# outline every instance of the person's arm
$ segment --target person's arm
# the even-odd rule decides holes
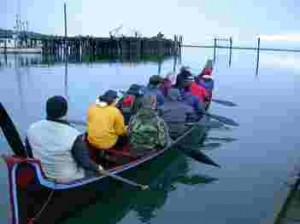
[[[158,142],[159,146],[164,147],[166,147],[170,142],[171,138],[169,136],[169,132],[167,124],[160,118],[159,117],[158,126]]]
[[[164,97],[161,91],[157,90],[157,108],[161,109],[163,107],[164,103]]]
[[[81,167],[85,169],[93,171],[97,173],[99,173],[99,170],[103,169],[102,167],[91,160],[89,156],[89,151],[86,145],[83,140],[81,135],[79,135],[74,142],[72,149],[72,154],[75,160],[78,164]]]
[[[115,123],[114,127],[116,134],[121,136],[126,134],[126,129],[124,121],[124,118],[120,111],[116,108],[116,114]]]
[[[199,101],[195,98],[193,99],[193,103],[197,119],[198,121],[202,116],[205,111],[204,104],[204,103]]]

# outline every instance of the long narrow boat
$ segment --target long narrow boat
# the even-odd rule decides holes
[[[43,172],[40,161],[19,156],[3,156],[8,168],[9,180],[9,189],[11,208],[11,224],[56,223],[67,217],[71,217],[72,213],[80,211],[81,207],[93,203],[111,187],[111,179],[108,175],[96,176],[91,178],[87,178],[69,183],[58,183],[48,179]],[[205,124],[209,118],[206,115],[200,121],[189,128],[185,133],[175,140],[173,144],[161,150],[154,150],[141,157],[134,157],[127,154],[128,146],[124,146],[123,150],[117,149],[110,150],[110,157],[117,158],[121,158],[122,163],[112,163],[107,167],[107,171],[111,174],[126,176],[135,177],[137,170],[142,170],[147,173],[147,165],[164,156],[168,153],[172,153],[176,147],[175,144],[183,141],[192,133],[197,130],[198,137],[203,138],[207,128]],[[17,142],[14,138],[10,147],[14,148],[13,144]],[[16,152],[18,150],[12,149]]]

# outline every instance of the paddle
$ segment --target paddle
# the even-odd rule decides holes
[[[234,126],[239,126],[239,124],[233,120],[229,118],[224,117],[219,115],[215,115],[207,112],[203,112],[203,115],[205,115],[214,119],[218,120],[218,121],[223,123],[227,125]]]
[[[238,105],[234,103],[226,100],[214,99],[213,99],[210,101],[217,103],[218,103],[225,106],[234,107]]]
[[[126,178],[124,178],[120,176],[116,175],[105,170],[100,170],[102,171],[98,171],[105,176],[108,176],[114,179],[122,182],[132,186],[140,188],[141,190],[145,190],[149,189],[149,186],[147,185],[143,185],[135,182]]]
[[[183,175],[185,176],[180,176],[176,179],[176,183],[177,182],[188,185],[208,184],[214,182],[218,180],[218,178],[210,177],[211,176],[197,175]]]
[[[222,167],[216,163],[209,157],[199,150],[197,150],[190,148],[182,146],[179,146],[179,149],[184,153],[190,157],[197,161],[205,164],[214,166],[220,168]]]
[[[200,146],[201,150],[212,150],[221,146],[223,144],[219,143],[215,143],[214,142],[210,143],[204,144]]]
[[[1,102],[0,103],[0,125],[3,133],[7,141],[15,155],[22,157],[26,157],[26,151],[22,141],[19,134],[18,133],[16,128],[9,116],[7,112]]]
[[[230,142],[237,141],[238,139],[227,137],[208,137],[204,140],[208,141],[207,140],[219,141]]]

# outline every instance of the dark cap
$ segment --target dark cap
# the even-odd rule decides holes
[[[181,72],[186,71],[187,71],[191,68],[188,66],[182,66],[180,69]]]
[[[56,119],[65,116],[67,112],[68,107],[67,102],[65,98],[61,96],[54,96],[50,98],[49,98],[46,103],[46,109],[47,117],[49,118]]]
[[[118,96],[116,91],[112,90],[107,90],[101,97],[100,95],[100,100],[106,101],[106,102],[116,99]]]
[[[163,82],[163,78],[161,76],[157,75],[152,75],[154,76],[151,76],[149,80],[149,84],[153,85],[157,85]]]
[[[138,96],[142,96],[144,93],[144,92],[141,85],[136,84],[132,84],[126,93],[132,95]]]

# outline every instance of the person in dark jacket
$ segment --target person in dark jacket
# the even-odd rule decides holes
[[[154,75],[150,77],[148,84],[145,89],[144,95],[145,97],[154,96],[156,97],[156,110],[160,110],[163,108],[164,102],[164,97],[162,93],[159,88],[163,81],[163,78],[158,75]]]
[[[58,182],[69,182],[100,173],[103,167],[93,162],[89,157],[89,152],[87,147],[80,132],[79,132],[74,128],[70,126],[66,120],[67,108],[68,110],[67,101],[61,96],[55,96],[48,99],[46,105],[47,119],[39,121],[31,125],[27,133],[25,142],[27,151],[29,157],[39,159],[46,176],[49,178]]]
[[[188,71],[188,67],[183,66],[180,70],[180,72],[177,76],[176,78],[176,82],[175,87],[181,90],[182,89],[184,88],[184,81],[185,81],[187,77],[192,76],[192,74]]]
[[[127,125],[131,117],[131,116],[135,115],[140,107],[141,107],[142,101],[144,94],[144,87],[140,85],[136,84],[132,84],[126,93],[124,93],[124,96],[118,101],[117,106],[122,113],[124,117],[124,121],[126,125]]]
[[[194,111],[193,107],[189,105],[182,100],[181,95],[179,90],[175,88],[171,88],[168,92],[167,96],[165,100],[165,106],[162,115],[163,120],[167,123],[169,130],[170,135],[173,139],[178,137],[182,134],[184,133],[187,128],[186,123],[192,122],[196,122],[197,118],[197,116]]]

